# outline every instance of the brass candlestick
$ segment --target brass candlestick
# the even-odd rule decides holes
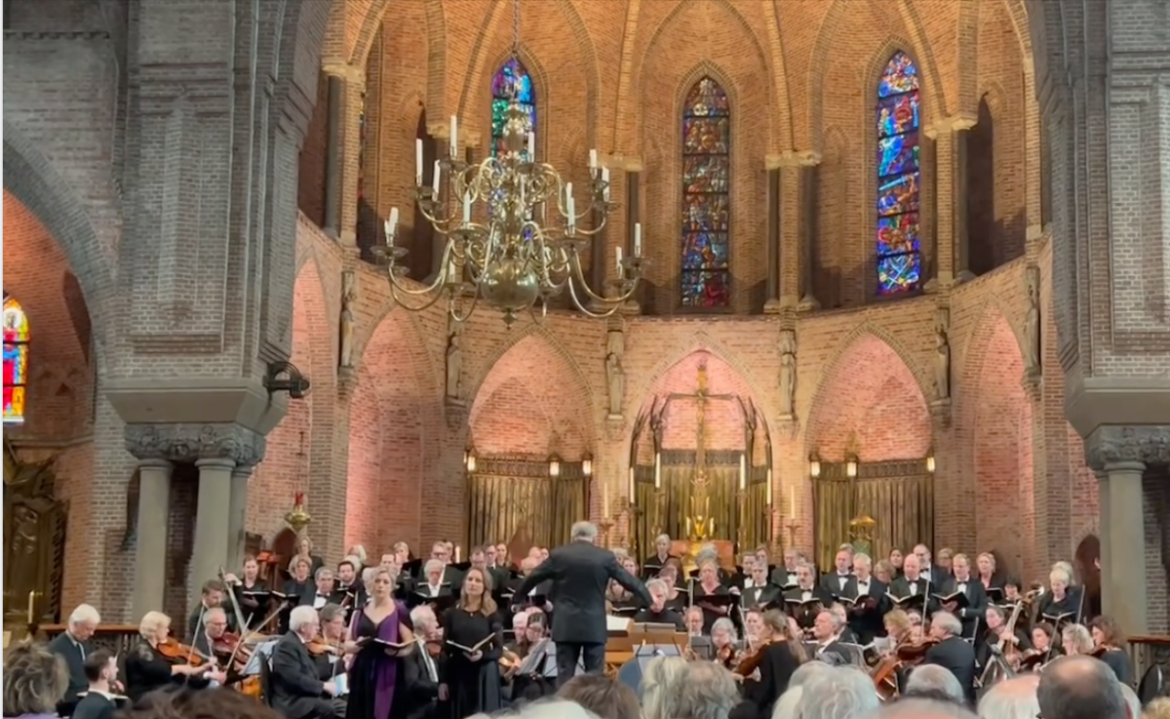
[[[295,497],[294,506],[284,517],[285,522],[291,527],[298,536],[302,534],[304,530],[311,522],[312,518],[305,508],[304,503],[304,493],[297,493]]]

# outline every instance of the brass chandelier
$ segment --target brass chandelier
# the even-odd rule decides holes
[[[398,263],[408,251],[396,245],[399,210],[393,207],[385,224],[387,272],[394,301],[411,311],[421,311],[446,298],[450,315],[460,323],[473,313],[481,300],[501,311],[508,326],[525,310],[533,311],[538,300],[546,312],[549,301],[567,289],[574,306],[589,317],[610,317],[633,296],[643,271],[640,223],[634,226],[633,256],[623,258],[621,248],[616,248],[617,279],[610,281],[612,292],[601,294],[588,286],[580,258],[590,239],[605,228],[610,213],[619,206],[610,199],[609,168],[599,167],[597,150],[589,151],[590,180],[583,211],[579,212],[571,182],[565,182],[552,164],[535,161],[534,133],[530,117],[517,98],[517,87],[512,85],[503,128],[504,149],[474,165],[458,159],[458,116],[451,116],[448,155],[434,163],[432,185],[423,185],[423,141],[416,140],[416,201],[422,215],[446,242],[438,270],[429,285],[411,286],[404,281],[405,269]],[[519,56],[519,0],[513,4],[513,57]],[[582,229],[578,223],[585,217],[595,218],[592,229]]]

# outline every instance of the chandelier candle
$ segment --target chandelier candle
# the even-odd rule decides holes
[[[603,194],[603,200],[608,203],[610,199],[610,187],[609,183],[610,181],[609,170],[606,166],[601,169],[601,176],[604,187]]]
[[[452,115],[450,119],[450,155],[454,157],[458,155],[458,121],[457,116]]]
[[[416,163],[416,186],[422,185],[424,160],[423,141],[420,139],[416,139],[415,145]]]
[[[633,250],[636,257],[641,257],[642,232],[642,227],[639,221],[634,227],[634,241]],[[620,256],[619,261],[620,263]]]

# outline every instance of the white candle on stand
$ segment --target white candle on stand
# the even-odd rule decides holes
[[[746,453],[741,453],[740,468],[739,487],[741,491],[746,489],[747,480],[746,457]]]
[[[616,266],[619,276],[621,275],[623,271],[622,262],[623,258],[622,253],[622,248],[619,246],[615,248],[616,262]]]
[[[423,165],[424,161],[423,156],[423,141],[420,139],[416,139],[415,145],[416,163],[416,186],[422,186],[423,170]]]
[[[790,486],[789,491],[789,511],[792,519],[795,520],[796,512],[796,505],[795,500],[794,487]]]
[[[641,257],[642,233],[642,227],[640,223],[635,223],[634,230],[634,244],[633,251],[635,257]]]
[[[399,217],[399,211],[397,207],[392,207],[390,211],[387,234],[391,237],[395,235]]]
[[[635,468],[631,466],[629,469],[629,488],[628,486],[629,501],[631,505],[636,504],[636,495],[635,488],[636,490]]]
[[[654,480],[655,488],[657,489],[661,488],[661,454],[656,452],[655,457],[655,475]]]
[[[527,135],[527,149],[528,157],[529,161],[534,161],[535,155],[535,137],[533,132],[529,132]]]
[[[463,225],[468,226],[471,221],[471,198],[469,193],[463,195]]]
[[[608,202],[610,199],[610,188],[609,186],[610,176],[608,167],[603,167],[601,171],[601,178],[604,185],[603,196],[604,201]]]
[[[450,119],[450,155],[453,157],[458,154],[458,123],[457,116],[452,115]]]
[[[441,177],[441,166],[440,162],[436,160],[433,166],[433,179],[432,181],[433,191],[436,197],[437,197],[440,191]]]
[[[772,505],[773,497],[773,489],[772,485],[773,477],[771,468],[768,468],[766,476],[766,502],[769,507]]]
[[[590,149],[589,154],[589,165],[590,169],[596,169],[598,164],[598,154],[596,149]]]

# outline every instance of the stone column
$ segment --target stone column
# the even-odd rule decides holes
[[[632,257],[634,252],[633,244],[636,224],[640,222],[641,208],[641,200],[640,187],[642,164],[640,158],[627,158],[625,163],[626,175],[627,207],[627,228],[625,242],[625,252]],[[644,296],[646,291],[646,283],[642,282],[629,301],[623,308],[623,312],[630,314],[639,314],[641,310],[641,300]],[[646,228],[643,227],[643,249],[644,253],[647,240]],[[616,279],[616,267],[614,271]]]
[[[801,184],[800,207],[802,229],[802,240],[800,256],[800,276],[801,300],[798,308],[805,311],[819,309],[820,305],[815,296],[813,285],[813,267],[819,235],[818,221],[819,217],[819,157],[805,159],[801,166]]]
[[[1123,631],[1129,635],[1149,633],[1148,610],[1148,586],[1145,562],[1145,528],[1143,506],[1142,480],[1145,464],[1136,460],[1105,463],[1103,472],[1098,472],[1101,545],[1102,612],[1118,621]]]
[[[136,621],[149,611],[158,611],[163,607],[165,598],[170,496],[170,486],[173,469],[172,463],[163,459],[147,459],[139,465],[140,484],[136,525],[135,583],[134,587],[132,620]]]
[[[194,545],[191,564],[191,580],[193,593],[197,592],[202,583],[217,576],[220,567],[226,568],[229,559],[230,537],[230,512],[232,491],[231,484],[236,462],[230,458],[204,458],[194,462],[199,471],[198,500],[195,527]]]
[[[781,171],[779,167],[768,167],[767,172],[768,201],[767,210],[767,251],[768,272],[764,312],[770,314],[779,312],[781,305],[779,293],[780,275],[781,221],[782,216],[781,205]]]
[[[936,269],[936,276],[927,281],[927,289],[938,289],[949,287],[956,282],[974,278],[968,269],[966,206],[966,134],[976,123],[976,118],[964,115],[940,119],[924,128],[924,133],[935,141],[934,156],[935,190],[933,194],[935,239],[934,245],[936,254],[933,265]]]
[[[780,308],[814,309],[818,306],[811,292],[811,270],[812,244],[815,240],[816,178],[815,168],[821,161],[820,154],[810,151],[787,151],[781,154],[767,156],[765,160],[766,170],[779,169],[778,208],[779,218],[793,218],[790,222],[779,223],[778,295]]]
[[[240,571],[245,549],[247,500],[250,478],[254,470],[253,466],[238,465],[232,470],[228,510],[228,535],[229,541],[227,563],[228,571]]]
[[[326,67],[326,79],[328,86],[327,129],[325,163],[324,232],[336,238],[340,235],[344,152],[344,125],[346,92],[344,75],[336,73],[337,67],[332,67],[333,73]]]

